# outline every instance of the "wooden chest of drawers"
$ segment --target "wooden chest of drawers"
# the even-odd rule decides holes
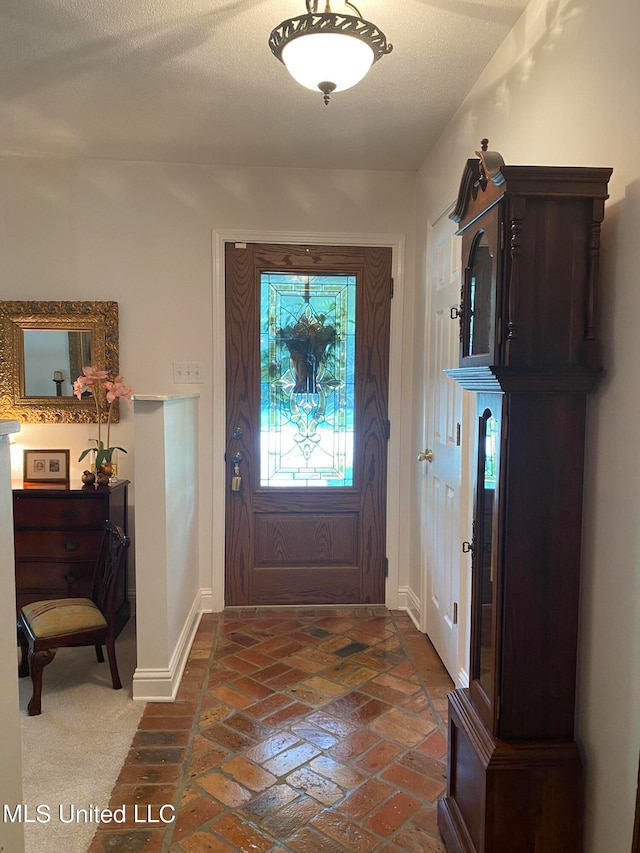
[[[30,602],[47,598],[82,597],[90,595],[93,571],[101,540],[104,521],[109,519],[128,533],[127,491],[128,481],[122,481],[111,487],[84,486],[80,488],[54,489],[49,486],[13,489],[13,501],[17,607],[21,607]],[[130,607],[127,592],[127,571],[118,594],[118,631],[128,622]]]

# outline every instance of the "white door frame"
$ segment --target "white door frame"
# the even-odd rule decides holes
[[[209,483],[212,490],[211,549],[212,556],[210,592],[203,589],[203,609],[218,612],[224,608],[225,528],[226,472],[224,457],[226,442],[225,333],[224,242],[348,246],[379,246],[392,248],[392,273],[394,280],[394,297],[391,304],[389,387],[389,416],[392,426],[388,450],[387,499],[387,554],[389,561],[389,572],[386,580],[385,603],[390,610],[398,607],[400,532],[401,513],[399,509],[401,445],[400,414],[402,410],[402,385],[401,381],[403,304],[405,265],[405,236],[399,234],[323,233],[252,231],[244,229],[212,231],[213,270],[212,291],[212,350],[213,371],[212,380],[212,475]]]

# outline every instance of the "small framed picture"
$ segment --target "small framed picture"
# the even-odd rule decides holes
[[[24,469],[23,478],[25,483],[69,483],[69,460],[70,452],[67,448],[62,450],[24,450]]]

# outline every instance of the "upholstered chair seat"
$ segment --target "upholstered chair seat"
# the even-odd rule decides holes
[[[35,638],[41,639],[76,633],[82,631],[99,629],[107,627],[106,619],[97,606],[90,599],[76,598],[39,601],[22,607],[22,611],[30,626]]]

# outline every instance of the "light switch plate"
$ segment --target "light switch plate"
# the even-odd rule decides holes
[[[201,362],[173,362],[173,378],[174,384],[192,384],[203,383],[203,367]]]

